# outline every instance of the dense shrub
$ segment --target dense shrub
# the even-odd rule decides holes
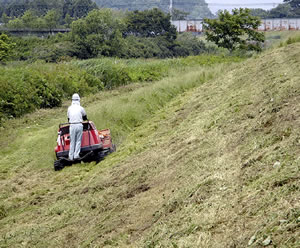
[[[122,55],[123,58],[150,58],[159,57],[162,52],[160,47],[159,47],[155,41],[155,38],[145,38],[132,36],[128,36],[125,40],[124,47]]]
[[[72,42],[68,41],[68,35],[58,34],[55,36],[50,36],[46,38],[30,37],[13,37],[13,40],[16,44],[13,55],[13,60],[27,60],[31,61],[43,60],[47,62],[57,62],[62,60],[62,58],[70,57],[74,57],[76,49],[75,45]]]
[[[29,60],[32,59],[34,52],[33,54],[33,49],[39,45],[40,44],[44,43],[44,39],[41,39],[37,37],[12,37],[12,38],[16,45],[12,56],[13,60],[21,61],[25,60]]]
[[[138,59],[140,60],[132,59],[127,60],[117,59],[103,58],[101,59],[93,59],[82,61],[73,61],[72,64],[77,66],[81,69],[85,70],[89,74],[96,77],[102,81],[105,88],[110,89],[121,85],[125,85],[132,82],[154,81],[160,79],[167,74],[171,66],[171,60],[146,60]]]
[[[184,33],[179,35],[176,41],[176,45],[174,48],[174,56],[179,57],[184,57],[194,55],[198,55],[204,53],[214,53],[216,52],[216,48],[207,46],[203,41],[199,40],[199,38],[195,36],[191,33]]]
[[[78,92],[83,95],[103,88],[102,82],[98,79],[77,68],[76,68],[62,64],[58,65],[50,64],[36,63],[34,64],[25,66],[21,65],[9,66],[0,68],[0,74],[2,75],[0,79],[0,118],[14,117],[18,117],[24,114],[32,111],[38,108],[50,108],[59,106],[64,98],[71,96],[74,92]]]
[[[110,56],[129,59],[132,58],[161,58],[184,57],[192,55],[197,55],[205,53],[215,53],[216,49],[208,46],[198,38],[189,33],[179,35],[175,42],[171,42],[161,37],[138,37],[130,35],[125,38],[116,35],[110,43],[101,48],[101,53],[96,52],[92,55],[84,51],[86,50],[71,41],[68,34],[64,35],[60,34],[55,36],[46,38],[30,37],[14,38],[13,40],[16,45],[13,55],[13,60],[28,60],[30,61],[43,60],[47,62],[58,62],[67,57],[71,58],[78,57],[80,58],[101,56],[110,57]]]
[[[0,62],[6,61],[12,54],[12,51],[15,46],[15,42],[14,44],[9,37],[5,34],[1,34],[0,32]]]
[[[48,45],[42,45],[38,46],[33,49],[32,59],[35,61],[36,60],[43,60],[46,62],[57,62],[62,60],[67,57],[72,57],[74,53],[75,48],[73,44],[73,43],[67,41],[65,42],[60,42]]]
[[[177,32],[175,26],[172,25],[170,21],[170,15],[165,13],[159,9],[155,8],[150,10],[127,12],[125,19],[126,26],[124,32],[125,36],[129,34],[129,35],[133,35],[137,37],[160,37],[167,41],[172,42],[177,38]]]

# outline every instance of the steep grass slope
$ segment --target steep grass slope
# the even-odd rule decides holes
[[[91,176],[95,175],[96,171],[88,172],[94,168],[95,164],[76,167],[75,171],[65,170],[61,173],[54,173],[53,168],[54,155],[53,150],[55,143],[58,123],[66,122],[66,111],[68,102],[61,108],[50,110],[41,110],[24,118],[8,121],[5,126],[1,127],[0,146],[0,204],[1,246],[38,246],[43,247],[61,245],[62,236],[55,234],[56,239],[48,238],[49,233],[60,231],[61,220],[52,217],[62,213],[60,208],[72,207],[67,211],[74,214],[63,217],[63,223],[67,223],[81,217],[82,209],[75,198],[65,204],[65,198],[62,202],[56,198],[63,192],[67,192],[68,186],[83,188],[85,180],[91,180]],[[155,112],[177,96],[184,92],[202,84],[224,71],[230,65],[220,65],[213,67],[198,67],[196,71],[179,68],[171,77],[152,83],[134,84],[112,91],[103,92],[83,100],[83,104],[86,108],[89,118],[95,122],[98,128],[112,128],[114,140],[118,145],[136,128],[153,116]],[[101,164],[100,168],[104,168],[105,164]],[[42,219],[37,217],[42,213]],[[85,209],[88,214],[89,208]],[[47,199],[46,203],[42,199]]]
[[[149,247],[226,247],[245,247],[250,243],[254,248],[269,244],[274,247],[299,247],[300,222],[299,153],[299,81],[300,45],[295,44],[263,55],[256,59],[252,59],[213,83],[203,85],[190,95],[181,100],[184,104],[178,106],[177,111],[164,126],[169,126],[159,135],[155,134],[150,140],[158,136],[163,140],[158,146],[154,141],[150,151],[141,156],[141,161],[148,161],[147,166],[141,166],[146,172],[148,167],[159,171],[159,176],[145,180],[143,184],[149,185],[149,191],[156,191],[156,196],[163,204],[158,208],[152,209],[153,214],[149,231],[143,241]],[[160,151],[165,151],[163,156],[157,155]],[[139,160],[129,164],[142,164]],[[143,199],[147,199],[148,190]],[[151,198],[154,205],[155,201]]]
[[[118,152],[113,154],[99,164],[76,165],[57,173],[51,171],[51,137],[55,135],[55,123],[62,120],[65,109],[49,112],[40,112],[14,124],[19,131],[1,132],[2,157],[1,162],[0,247],[247,247],[300,247],[300,223],[300,129],[299,125],[300,111],[299,107],[300,93],[300,43],[278,48],[234,66],[218,67],[217,79],[203,80],[203,72],[182,73],[181,77],[170,79],[168,91],[156,90],[165,96],[170,90],[174,90],[167,105],[161,104],[130,128],[119,129],[118,133],[123,137]],[[132,86],[123,92],[115,92],[125,109],[134,115],[137,106],[150,99],[157,99],[158,95],[147,96],[148,86],[136,89]],[[100,95],[86,102],[93,119],[101,124],[101,118],[97,113],[106,100],[113,99],[111,95]],[[178,90],[171,84],[175,79],[177,84],[190,81],[190,87],[182,87],[182,94],[178,96]],[[121,115],[122,109],[115,111],[112,102],[105,105],[117,115]],[[5,136],[11,136],[18,141],[14,143],[6,141]],[[31,121],[35,115],[39,117],[34,126]],[[162,81],[154,87],[162,87]],[[117,127],[116,123],[111,123],[112,127]],[[48,118],[53,113],[53,120]],[[140,95],[145,94],[141,101]],[[146,108],[141,112],[150,110]]]

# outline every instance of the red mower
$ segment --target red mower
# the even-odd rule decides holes
[[[86,121],[82,123],[83,125],[83,130],[80,155],[80,160],[70,161],[68,158],[70,146],[70,137],[69,130],[70,124],[68,123],[60,124],[58,132],[57,145],[55,148],[56,157],[57,159],[54,163],[54,171],[62,170],[66,166],[70,166],[75,163],[96,161],[97,163],[101,161],[105,156],[115,151],[116,148],[112,141],[109,129],[106,129],[98,131],[92,121]]]

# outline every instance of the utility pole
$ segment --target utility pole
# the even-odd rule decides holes
[[[170,0],[170,4],[169,9],[171,18],[172,20],[172,14],[173,4],[173,0]]]

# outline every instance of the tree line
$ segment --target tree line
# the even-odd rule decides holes
[[[158,8],[167,13],[169,12],[170,0],[158,0],[154,1],[134,0],[95,0],[99,7],[112,8],[122,10],[126,9],[130,11],[139,10],[141,11],[149,9]],[[193,19],[208,18],[212,18],[213,15],[208,7],[208,5],[205,0],[173,0],[173,9],[176,10],[173,14],[175,15],[179,13],[177,12],[186,13],[185,18]]]
[[[177,34],[176,27],[171,24],[170,15],[165,13],[159,9],[155,9],[140,11],[131,11],[123,12],[110,9],[93,9],[86,16],[73,21],[70,25],[70,32],[41,39],[36,37],[11,37],[11,43],[15,44],[14,49],[9,52],[11,59],[18,60],[36,60],[40,59],[50,62],[55,62],[72,58],[86,59],[98,57],[141,58],[163,58],[194,55],[215,50],[211,45],[207,45],[196,37],[191,34]],[[31,27],[40,23],[29,9],[21,17],[17,18],[22,24]],[[45,16],[37,18],[44,18],[48,28],[55,28],[55,23],[58,19],[55,10],[49,10]],[[12,25],[12,21],[7,24]],[[7,55],[4,59],[8,59]]]
[[[287,18],[300,17],[300,0],[284,0],[284,2],[283,4],[279,4],[277,7],[270,10],[259,9],[251,9],[251,14],[255,16],[257,16],[261,18]]]
[[[43,28],[47,27],[47,24],[50,20],[51,24],[50,27],[64,25],[69,26],[72,21],[81,18],[85,16],[92,10],[98,8],[96,4],[91,0],[15,0],[11,1],[7,0],[0,0],[0,15],[2,23],[6,24],[12,28],[16,27],[39,28]]]
[[[36,16],[44,16],[50,10],[57,10],[60,17],[61,24],[64,24],[64,19],[69,17],[77,19],[87,15],[87,13],[98,6],[101,8],[108,8],[131,11],[138,10],[143,10],[155,8],[158,8],[167,13],[169,12],[169,0],[149,1],[144,2],[143,0],[94,0],[96,1],[88,0],[48,0],[50,1],[42,0],[0,0],[0,17],[4,24],[7,20],[17,18],[23,15],[26,11],[31,10]],[[190,0],[187,2],[180,0],[173,0],[173,16],[177,17],[179,13],[185,13],[183,17],[194,18],[211,18],[213,16],[205,0]]]
[[[31,28],[34,29],[51,29],[61,27],[70,27],[70,25],[73,21],[86,16],[92,9],[98,9],[97,4],[101,7],[105,7],[119,9],[125,9],[133,11],[135,9],[145,10],[153,8],[155,6],[167,13],[168,13],[169,1],[161,0],[156,2],[144,3],[138,0],[134,1],[122,0],[103,0],[95,2],[91,0],[12,0],[0,0],[0,22],[4,23],[8,28],[15,29]],[[198,1],[193,0],[186,3],[178,0],[173,0],[172,19],[174,20],[205,17],[210,18],[214,17],[208,8],[207,4],[204,0]],[[284,0],[284,4],[279,4],[277,7],[270,10],[256,9],[251,9],[251,15],[257,16],[263,18],[271,18],[300,17],[300,0]]]

